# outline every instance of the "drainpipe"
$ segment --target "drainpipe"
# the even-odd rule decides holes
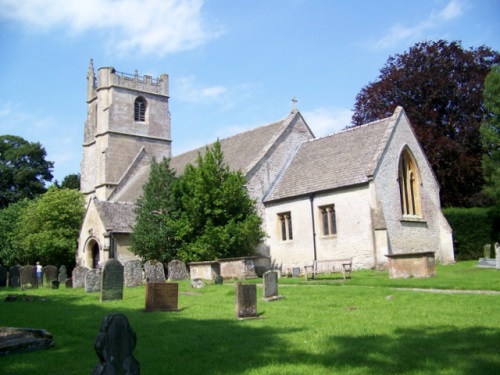
[[[309,196],[310,200],[311,212],[312,225],[313,237],[313,243],[314,257],[314,261],[318,260],[317,259],[316,246],[316,235],[315,228],[314,211],[314,207],[313,203],[314,199],[314,194],[310,194]]]

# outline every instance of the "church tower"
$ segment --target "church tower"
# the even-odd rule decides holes
[[[118,72],[112,67],[99,68],[97,78],[94,72],[93,62],[91,59],[87,76],[87,117],[84,128],[83,155],[81,166],[81,178],[80,189],[85,195],[87,201],[94,197],[105,202],[129,171],[140,163],[149,163],[154,156],[159,161],[164,157],[171,157],[171,125],[169,109],[169,97],[168,74],[163,74],[155,79],[147,75],[139,76],[136,70],[134,75]]]

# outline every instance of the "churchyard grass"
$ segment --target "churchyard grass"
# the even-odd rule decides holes
[[[263,302],[261,287],[257,288],[257,309],[261,319],[239,321],[235,317],[234,285],[227,281],[222,285],[208,285],[202,289],[191,289],[188,282],[179,282],[179,312],[144,312],[144,286],[124,289],[124,300],[99,302],[99,293],[86,293],[81,289],[43,289],[24,291],[0,288],[0,326],[43,328],[54,334],[55,348],[0,357],[0,374],[90,374],[98,361],[93,346],[101,321],[106,314],[116,312],[125,314],[137,336],[137,346],[134,355],[140,364],[142,374],[352,374],[497,374],[500,367],[500,294],[430,293],[397,288],[389,283],[383,273],[372,275],[371,271],[356,271],[352,279],[344,283],[332,278],[304,284],[302,279],[279,279],[279,293],[286,298],[273,302]],[[476,272],[473,263],[438,267],[438,276],[430,279],[430,287],[436,288],[454,281],[462,289],[490,289],[500,281],[500,271],[483,269]],[[4,302],[8,294],[43,296],[49,300],[28,302]],[[412,279],[402,287],[422,287],[422,280]],[[440,282],[447,272],[454,273],[462,269],[461,276],[449,274],[447,282]],[[468,281],[469,277],[483,279],[483,283]]]

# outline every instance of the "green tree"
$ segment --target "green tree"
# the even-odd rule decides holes
[[[31,203],[27,198],[14,203],[12,203],[5,208],[0,210],[0,264],[11,266],[19,263],[21,259],[19,258],[15,240],[16,235],[20,226],[19,224],[19,220],[26,208]]]
[[[141,256],[145,260],[157,260],[163,262],[168,262],[176,257],[178,249],[178,243],[176,235],[176,220],[177,208],[173,193],[173,188],[176,181],[175,171],[170,168],[170,160],[165,158],[159,163],[153,159],[148,182],[144,185],[143,194],[138,200],[135,211],[136,219],[134,229],[132,235],[132,251],[137,255]]]
[[[69,268],[74,267],[77,241],[85,210],[84,205],[84,197],[80,192],[70,189],[59,189],[51,186],[46,193],[31,201],[22,213],[18,221],[18,230],[13,238],[17,253],[18,261],[22,264],[33,264],[39,260],[42,264],[65,265]]]
[[[179,258],[185,261],[205,261],[222,258],[251,255],[261,242],[265,235],[261,228],[261,220],[256,211],[254,202],[249,196],[245,186],[246,180],[241,171],[232,172],[224,162],[224,157],[218,140],[211,148],[207,148],[203,157],[199,154],[196,166],[188,165],[180,178],[175,190],[176,199],[180,204],[180,211],[178,223],[178,235],[182,242],[182,246],[179,253]]]
[[[352,121],[355,126],[390,116],[397,106],[403,106],[441,186],[441,200],[444,207],[469,207],[478,203],[484,182],[481,164],[483,149],[481,143],[479,128],[485,113],[482,93],[485,78],[493,64],[500,62],[500,54],[484,46],[474,49],[464,50],[459,42],[448,42],[442,40],[435,42],[427,42],[417,43],[406,52],[389,58],[376,81],[363,88],[356,98],[355,107]]]
[[[485,153],[482,160],[482,164],[486,183],[484,187],[485,193],[495,201],[497,205],[500,205],[500,65],[495,65],[487,76],[485,81],[484,100],[487,113],[480,129],[482,138],[482,143]]]
[[[76,174],[70,174],[64,177],[60,186],[61,188],[74,189],[79,190],[80,188],[80,174],[78,173]]]

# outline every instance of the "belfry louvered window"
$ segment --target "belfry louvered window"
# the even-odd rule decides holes
[[[399,184],[401,207],[401,211],[404,216],[421,216],[420,189],[420,179],[416,163],[409,151],[406,148],[401,155],[399,165],[399,176],[398,180]]]
[[[140,122],[144,122],[146,117],[146,113],[147,103],[145,99],[141,97],[137,97],[135,101],[134,106],[134,121]]]

